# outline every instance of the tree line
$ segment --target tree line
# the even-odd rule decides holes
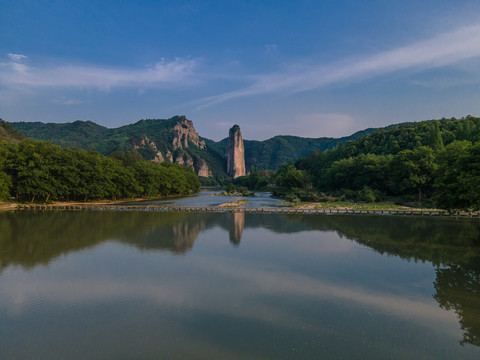
[[[366,201],[374,201],[387,195],[415,197],[420,202],[426,198],[440,208],[455,209],[480,208],[480,118],[470,116],[458,120],[454,118],[403,125],[379,131],[325,152],[314,152],[303,159],[299,159],[295,164],[294,169],[301,172],[302,183],[294,186],[306,188],[310,182],[315,188],[325,192],[342,193],[350,197],[356,195]],[[282,181],[282,173],[289,174],[293,171],[288,164],[279,173],[277,183]],[[292,188],[291,184],[286,185]]]
[[[353,141],[341,143],[333,150],[315,151],[293,163],[284,163],[269,181],[276,186],[275,193],[293,201],[323,201],[339,199],[357,200],[370,202],[382,200],[386,197],[393,196],[421,203],[427,201],[440,208],[447,209],[480,209],[480,118],[469,116],[461,119],[445,119],[404,124],[380,130]],[[250,188],[255,180],[255,172],[244,180]]]
[[[66,148],[62,148],[48,142],[27,139],[14,144],[0,141],[0,199],[7,199],[13,197],[18,201],[47,202],[55,200],[76,201],[85,201],[99,199],[116,199],[140,197],[155,197],[175,195],[185,195],[199,191],[200,183],[196,174],[193,169],[180,165],[165,162],[160,164],[149,161],[145,161],[135,153],[117,153],[109,158],[95,151]]]

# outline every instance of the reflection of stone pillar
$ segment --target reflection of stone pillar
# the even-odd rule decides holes
[[[245,213],[241,212],[236,212],[227,214],[227,221],[229,229],[229,239],[232,244],[239,245],[241,240],[245,222]]]

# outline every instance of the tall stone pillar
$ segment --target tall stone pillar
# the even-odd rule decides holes
[[[235,178],[246,175],[245,166],[244,145],[239,125],[234,125],[229,131],[229,135],[227,155],[227,174]]]

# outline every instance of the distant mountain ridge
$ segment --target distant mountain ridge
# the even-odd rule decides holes
[[[16,129],[24,134],[37,140],[45,140],[61,146],[94,150],[106,155],[118,151],[122,152],[136,150],[147,160],[152,160],[157,162],[168,161],[193,166],[200,176],[213,177],[218,180],[226,179],[226,158],[228,142],[228,137],[218,142],[199,136],[193,126],[193,122],[183,116],[175,116],[169,119],[144,119],[135,123],[111,129],[89,121],[76,121],[68,123],[15,122],[10,124]],[[306,138],[282,135],[263,141],[244,140],[245,154],[245,164],[247,171],[253,166],[260,170],[277,170],[281,164],[299,159],[315,150],[322,151],[336,147],[340,142],[344,143],[374,132],[376,128],[369,128],[345,137],[337,138],[324,137],[320,138]]]

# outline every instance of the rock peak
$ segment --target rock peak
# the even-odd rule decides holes
[[[244,149],[244,145],[239,125],[235,124],[229,131],[229,135],[227,155],[227,171],[228,175],[234,178],[246,175],[245,166]]]
[[[189,141],[193,143],[195,146],[205,149],[205,141],[199,139],[199,135],[195,130],[193,126],[193,122],[187,119],[183,116],[175,117],[176,123],[171,130],[173,137],[173,144],[174,149],[182,148],[184,149],[188,148]]]

